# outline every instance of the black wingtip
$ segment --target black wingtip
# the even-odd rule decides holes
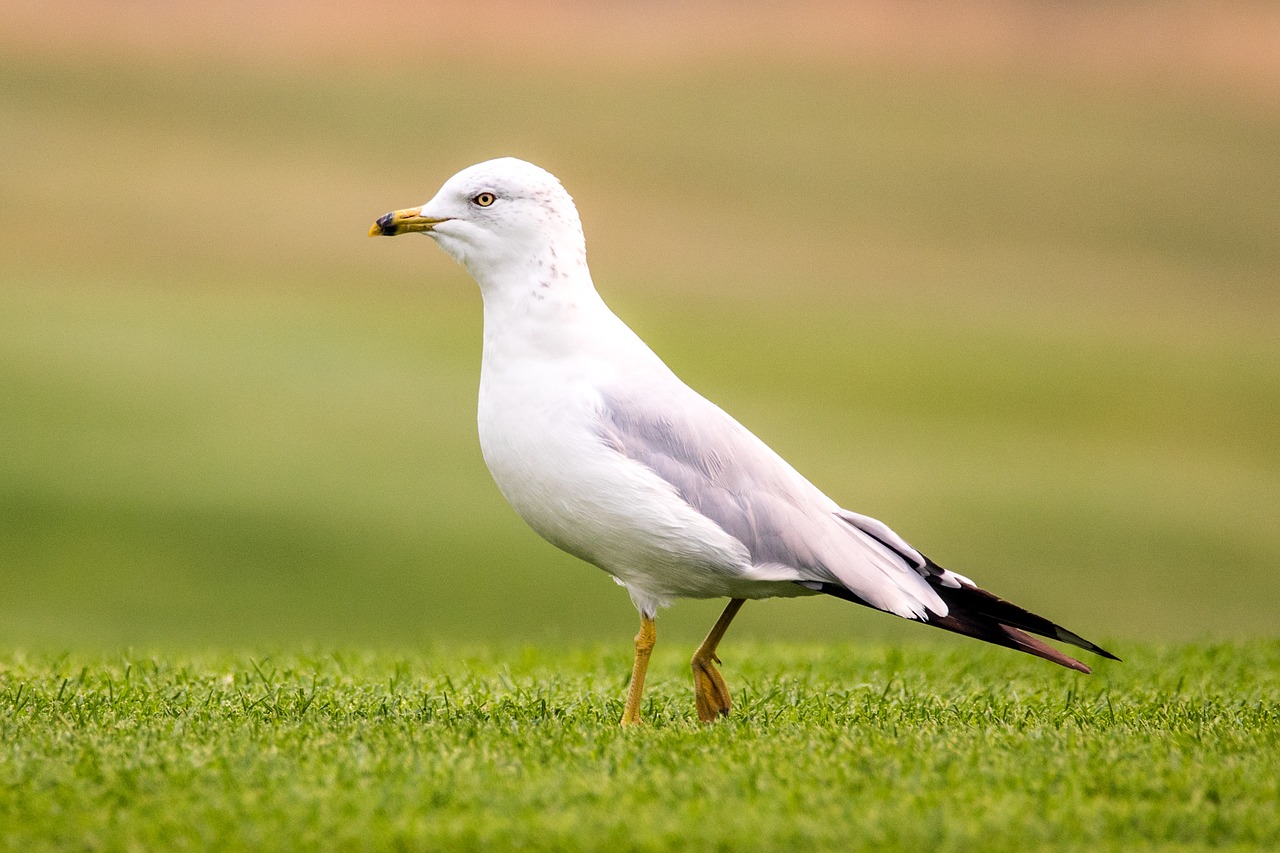
[[[1094,643],[1070,631],[1045,620],[1048,625],[1052,625],[1056,629],[1054,634],[1042,633],[1026,625],[1019,625],[1019,627],[1039,633],[1043,636],[1073,645],[1110,660],[1121,661],[1118,657]]]
[[[925,624],[1040,657],[1069,669],[1086,674],[1093,672],[1090,667],[1032,636],[1028,632],[1075,645],[1107,659],[1121,661],[1117,656],[1050,621],[1027,611],[975,586],[964,585],[958,588],[940,585],[934,581],[933,586],[952,611],[945,617],[931,613]],[[809,589],[874,609],[878,609],[841,585],[833,583],[804,584]]]
[[[1123,662],[1123,659],[1095,645],[1089,650],[1104,658],[1118,662]]]

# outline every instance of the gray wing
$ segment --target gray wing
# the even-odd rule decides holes
[[[909,618],[925,618],[925,609],[945,614],[946,607],[922,576],[931,573],[931,564],[881,522],[841,509],[749,431],[713,404],[681,384],[660,395],[605,395],[600,420],[600,438],[615,451],[647,467],[676,490],[684,501],[743,543],[756,566],[782,570],[779,574],[804,585],[838,583],[874,606]]]

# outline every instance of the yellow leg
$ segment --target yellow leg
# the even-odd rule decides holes
[[[649,659],[656,640],[656,627],[653,619],[642,615],[640,632],[635,636],[635,656],[632,675],[621,725],[626,726],[640,724],[640,706]]]
[[[695,698],[699,719],[703,722],[714,722],[718,717],[728,716],[731,704],[728,688],[714,664],[720,662],[716,654],[717,647],[732,621],[744,603],[745,599],[731,599],[714,626],[694,654],[691,661],[695,690]]]

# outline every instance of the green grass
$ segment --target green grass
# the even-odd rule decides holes
[[[957,641],[954,645],[907,647],[725,644],[726,670],[737,703],[731,720],[708,729],[695,722],[684,651],[660,647],[651,675],[644,729],[626,732],[617,726],[628,660],[623,649],[569,652],[531,648],[464,652],[227,654],[5,655],[0,663],[0,845],[7,849],[436,849],[1009,850],[1273,849],[1280,841],[1280,649],[1276,642],[1123,647],[1127,660],[1083,677],[999,650]]]

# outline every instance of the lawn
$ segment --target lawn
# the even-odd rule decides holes
[[[657,653],[641,730],[618,728],[627,661],[624,651],[524,649],[382,653],[320,651],[261,654],[3,656],[0,668],[0,845],[11,850],[116,849],[291,849],[780,850],[1008,850],[1274,849],[1280,839],[1280,645],[1274,642],[1124,647],[1127,660],[1086,677],[960,640],[948,646],[746,644],[725,651],[726,671],[737,702],[731,720],[710,728],[695,722],[684,650]]]

